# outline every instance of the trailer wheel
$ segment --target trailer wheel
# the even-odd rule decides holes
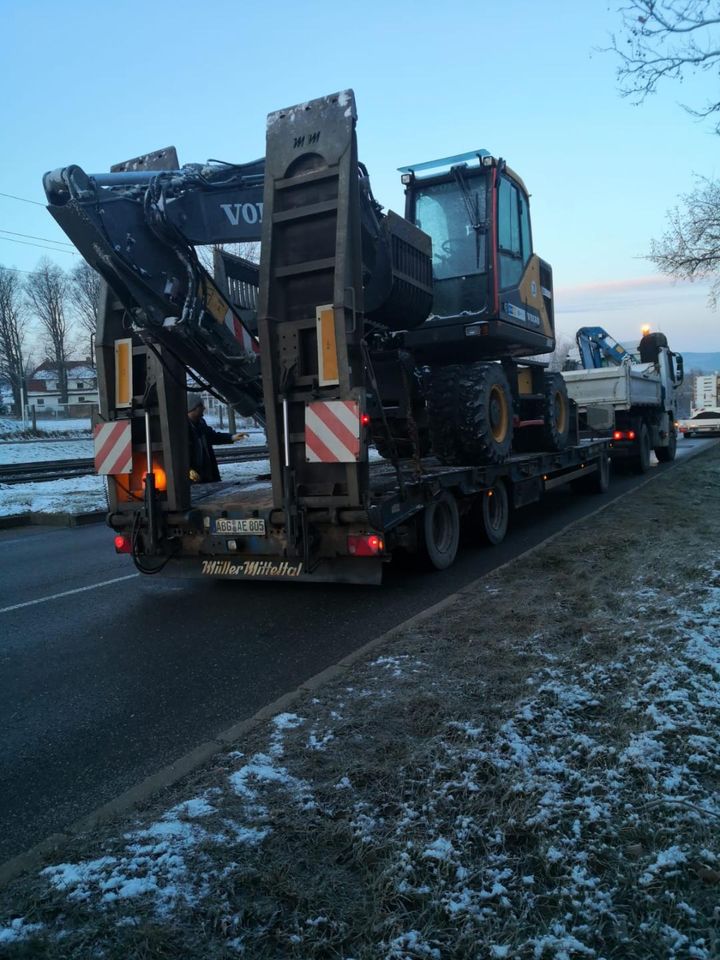
[[[509,517],[509,500],[506,485],[502,480],[498,480],[487,490],[482,493],[480,501],[477,505],[477,512],[482,538],[491,545],[497,545],[503,541],[507,533]]]
[[[420,555],[424,566],[438,570],[446,569],[454,562],[459,545],[460,527],[458,507],[455,498],[446,490],[439,498],[429,503],[419,518],[420,531]]]
[[[546,374],[544,381],[544,394],[543,411],[544,421],[543,434],[544,448],[555,452],[563,450],[567,445],[570,427],[570,405],[566,382],[560,373]]]
[[[654,452],[659,462],[665,463],[668,462],[672,462],[676,458],[677,440],[677,435],[674,425],[670,431],[668,437],[668,442],[667,446],[655,448]]]
[[[584,477],[570,482],[571,489],[575,492],[593,494],[605,494],[609,488],[610,480],[610,457],[606,454],[602,454],[598,462],[597,470],[592,472],[588,477]]]
[[[433,368],[428,389],[428,416],[433,451],[442,463],[450,465],[473,465],[504,462],[510,454],[513,431],[512,397],[505,373],[499,363],[474,363],[470,364],[456,364]]]
[[[651,453],[649,432],[646,424],[642,422],[638,434],[638,454],[635,462],[636,470],[641,474],[648,472],[650,465],[650,453]]]

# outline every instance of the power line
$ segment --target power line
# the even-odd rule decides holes
[[[73,245],[65,241],[56,241],[48,238],[32,235],[28,235],[23,233],[0,229],[0,233],[5,234],[9,234],[13,236],[42,241],[44,242],[72,247]]]
[[[15,239],[10,237],[0,237],[0,241],[13,242],[19,244],[32,246],[41,249],[49,250],[56,253],[58,252],[73,255],[77,255],[77,252],[73,250],[67,250],[60,248],[47,246],[28,241]]]
[[[13,199],[24,202],[44,207],[47,206],[43,203],[18,196],[0,192],[0,196]]]

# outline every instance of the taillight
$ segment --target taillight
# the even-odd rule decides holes
[[[636,439],[636,435],[635,431],[631,430],[627,432],[627,438],[628,440],[632,440]]]
[[[613,440],[621,440],[623,439],[623,435],[622,431],[614,431],[613,434]]]
[[[160,492],[163,492],[167,490],[167,477],[163,468],[153,463],[153,472],[155,476],[155,489]],[[144,482],[147,475],[147,470],[144,470],[140,479]]]
[[[125,553],[130,554],[132,551],[132,546],[130,537],[123,535],[116,535],[114,539],[114,545],[117,553]]]
[[[360,418],[361,425],[365,427],[369,425],[370,423],[371,418],[370,417],[367,413],[363,413]]]
[[[360,557],[375,556],[384,552],[384,542],[382,538],[375,534],[370,535],[350,535],[347,539],[347,548],[350,555]]]
[[[626,440],[631,441],[636,439],[636,432],[633,430],[623,431],[615,430],[612,436],[613,440]]]

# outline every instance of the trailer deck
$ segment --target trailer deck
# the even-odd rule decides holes
[[[182,515],[167,515],[168,533],[177,548],[162,569],[166,576],[247,579],[277,579],[380,584],[383,563],[389,561],[394,548],[408,545],[414,537],[419,515],[438,498],[449,493],[464,513],[482,496],[504,487],[509,505],[516,508],[538,501],[547,490],[575,481],[586,484],[596,478],[598,490],[603,488],[609,445],[607,440],[582,440],[560,452],[519,454],[498,465],[448,467],[431,458],[418,462],[402,461],[397,468],[388,461],[380,460],[370,463],[370,499],[366,509],[349,508],[305,507],[301,511],[305,548],[299,557],[288,551],[286,511],[274,507],[269,474],[193,487],[191,511]],[[375,537],[380,547],[374,554],[348,555],[350,541]]]

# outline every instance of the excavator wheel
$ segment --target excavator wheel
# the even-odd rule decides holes
[[[545,374],[544,384],[543,415],[544,419],[543,434],[543,449],[555,452],[563,450],[567,446],[570,427],[570,406],[566,382],[561,374],[557,373]]]
[[[428,390],[428,415],[432,450],[441,462],[448,465],[478,465],[488,463],[501,463],[510,456],[513,433],[513,411],[510,387],[501,366],[496,363],[474,363],[433,367]]]

